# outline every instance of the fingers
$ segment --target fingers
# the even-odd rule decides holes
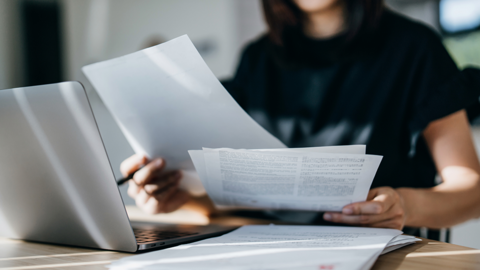
[[[182,177],[182,173],[179,171],[173,171],[168,173],[167,173],[160,176],[156,179],[152,180],[149,184],[146,184],[143,188],[146,192],[148,194],[152,195],[156,193],[160,192],[168,186],[170,185],[177,184]]]
[[[405,216],[405,211],[404,211],[400,196],[393,188],[383,187],[370,190],[368,197],[369,201],[350,204],[346,206],[342,209],[342,213],[338,213],[328,212],[324,214],[324,219],[330,221],[340,223],[344,223],[352,225],[357,225],[373,227],[374,226],[378,227],[399,228],[403,227]]]
[[[367,221],[366,220],[367,216],[355,215],[354,216],[350,215],[346,215],[338,213],[325,212],[323,216],[324,220],[325,220],[337,223],[356,224],[362,224]]]
[[[155,159],[150,162],[145,156],[138,155],[134,155],[122,162],[120,169],[123,175],[127,176],[135,172],[133,176],[133,181],[129,181],[128,195],[135,199],[136,205],[144,211],[151,214],[166,213],[173,211],[177,209],[189,200],[190,196],[187,192],[183,191],[178,188],[182,175],[181,171],[164,172],[165,162],[162,158]]]
[[[385,212],[389,210],[398,199],[398,196],[394,190],[390,188],[375,188],[370,191],[366,202],[354,203],[346,206],[342,209],[342,213],[348,215],[353,215],[380,214]]]
[[[136,154],[131,156],[122,162],[120,166],[120,170],[123,176],[125,177],[129,175],[137,170],[148,162],[147,156],[141,155]]]
[[[392,219],[401,218],[403,212],[400,207],[393,207],[386,212],[381,214],[359,215],[347,215],[339,213],[332,213],[328,212],[324,214],[324,219],[330,221],[338,223],[344,223],[354,225],[362,225],[373,224]]]
[[[367,196],[367,200],[366,198],[367,201],[373,200],[376,197],[379,190],[379,188],[375,188],[370,190],[369,191],[369,192]]]
[[[166,213],[166,206],[168,201],[171,196],[179,191],[178,189],[178,185],[172,185],[168,187],[161,193],[156,193],[156,194],[152,196],[155,198],[156,204],[155,212],[158,213]]]
[[[140,190],[136,196],[134,198],[137,206],[141,208],[144,208],[147,202],[152,196],[146,193],[145,190],[141,189]],[[150,212],[149,210],[148,212]]]
[[[380,228],[390,228],[400,230],[404,229],[403,228],[403,224],[400,219],[393,218],[391,219],[386,220],[379,222],[370,224],[369,227]]]
[[[189,198],[189,194],[179,189],[179,186],[182,175],[180,171],[172,171],[174,172],[165,173],[154,179],[148,184],[141,186],[137,185],[134,181],[130,181],[129,191],[129,195],[135,199],[136,205],[144,211],[150,214],[167,213],[175,210],[182,206]]]
[[[381,201],[365,201],[367,202],[362,202],[351,204],[346,206],[342,209],[342,213],[348,215],[359,215],[376,214],[380,214],[384,212],[389,209],[390,206],[391,208],[392,203]]]
[[[150,181],[150,183],[143,186],[138,185],[135,181],[129,181],[128,195],[135,199],[138,194],[143,190],[148,195],[152,195],[161,191],[170,185],[174,184],[178,184],[182,177],[181,171],[174,171],[162,174],[155,178]]]
[[[169,213],[174,211],[181,207],[183,205],[190,199],[190,195],[185,191],[181,190],[177,190],[177,192],[173,194],[168,198],[163,210],[164,210],[165,213]]]
[[[189,199],[189,195],[184,191],[178,189],[179,184],[177,182],[176,184],[170,185],[161,191],[151,195],[147,193],[143,190],[140,191],[136,198],[136,203],[138,207],[149,214],[168,213],[178,209],[180,207]]]
[[[128,190],[127,192],[130,197],[135,199],[137,195],[138,195],[141,190],[141,188],[132,181],[129,181],[129,185]]]
[[[162,174],[162,170],[164,169],[165,165],[165,163],[163,159],[160,158],[156,159],[146,165],[141,169],[134,174],[133,177],[134,182],[139,186],[143,186],[150,183],[151,182],[156,178]]]
[[[163,213],[163,210],[166,198],[167,198],[177,190],[177,186],[170,186],[162,192],[154,195],[148,195],[144,190],[140,191],[138,195],[135,199],[136,205],[140,208],[145,212],[149,214],[154,214]]]

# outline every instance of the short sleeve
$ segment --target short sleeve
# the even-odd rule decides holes
[[[427,32],[423,44],[420,46],[416,64],[414,62],[415,82],[412,92],[412,105],[409,126],[411,137],[411,146],[409,154],[411,156],[415,155],[417,141],[429,123],[449,115],[460,110],[468,108],[478,102],[480,94],[480,88],[473,85],[471,70],[464,71],[460,71],[444,47],[439,37],[431,32]]]
[[[473,89],[475,89],[479,90],[480,88],[480,69],[472,67],[465,68],[462,72],[470,85]],[[467,108],[467,113],[470,123],[475,124],[479,124],[480,122],[480,100],[477,98],[476,102],[471,105]]]

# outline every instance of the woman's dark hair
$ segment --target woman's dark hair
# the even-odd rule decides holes
[[[282,38],[285,29],[289,27],[302,27],[304,20],[303,12],[293,3],[293,0],[262,0],[263,4],[264,15],[269,29],[269,36],[273,44],[282,45]],[[376,26],[381,16],[384,7],[383,0],[339,0],[341,1],[345,1],[347,9],[347,38],[352,39],[360,30],[363,27],[371,28]]]

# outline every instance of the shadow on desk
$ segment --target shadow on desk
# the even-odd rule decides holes
[[[404,266],[404,261],[408,254],[415,252],[423,247],[428,244],[427,239],[422,239],[422,242],[418,242],[412,245],[404,247],[386,254],[379,256],[376,262],[372,268],[372,270],[389,269],[399,269],[400,266]]]

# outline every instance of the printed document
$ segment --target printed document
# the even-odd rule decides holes
[[[317,211],[340,211],[346,205],[354,202],[365,201],[376,172],[383,157],[374,155],[365,155],[365,146],[339,146],[337,147],[324,147],[289,149],[237,150],[224,148],[216,149],[193,150],[189,151],[200,178],[211,199],[220,207],[232,207],[270,209]]]
[[[401,231],[390,229],[383,229],[348,227],[324,226],[255,225],[254,225],[248,225],[222,236],[151,253],[122,259],[113,263],[108,267],[114,270],[127,269],[258,269],[324,269],[339,270],[370,269],[381,252],[392,243],[399,242],[394,240],[401,236]],[[415,237],[407,236],[401,241],[410,244],[416,241]]]
[[[117,58],[83,67],[83,71],[92,84],[115,119],[135,152],[146,155],[151,158],[162,157],[166,159],[168,168],[173,169],[194,170],[187,151],[193,149],[228,147],[233,148],[282,148],[286,146],[265,130],[250,117],[236,102],[225,89],[208,67],[188,37],[185,35],[165,43]]]

